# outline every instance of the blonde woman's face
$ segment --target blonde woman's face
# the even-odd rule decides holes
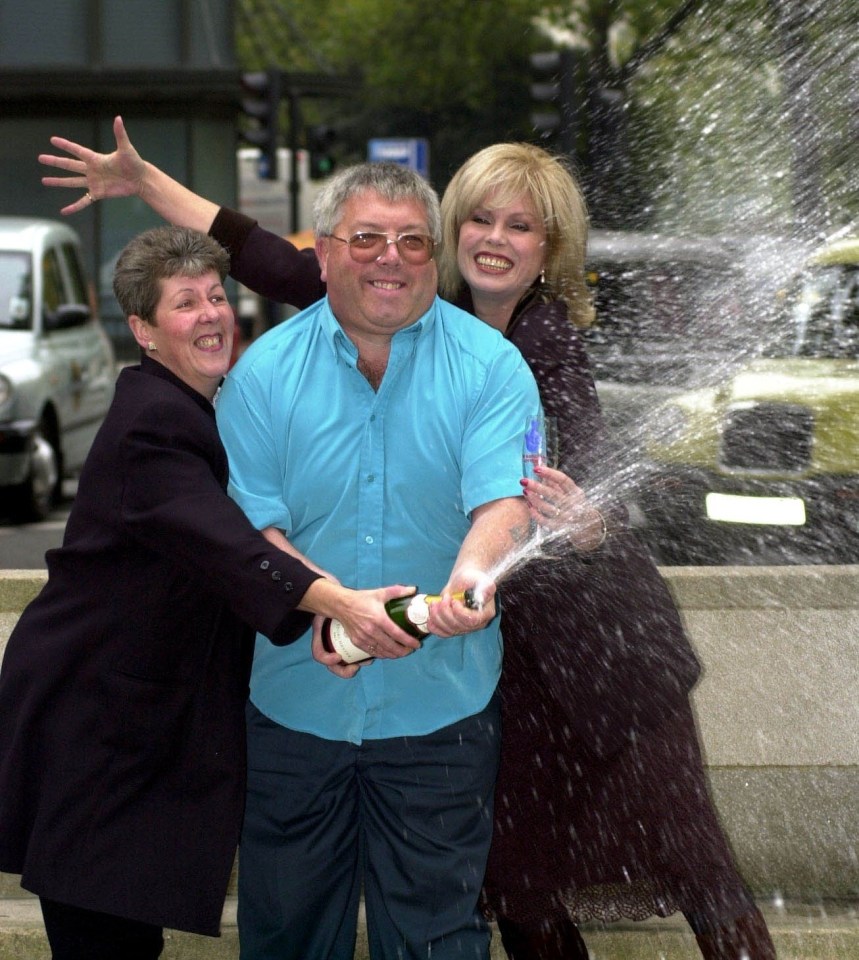
[[[457,259],[460,272],[473,293],[484,297],[519,298],[538,276],[543,268],[546,244],[546,230],[530,198],[525,193],[507,205],[495,206],[492,191],[460,226],[457,251]]]

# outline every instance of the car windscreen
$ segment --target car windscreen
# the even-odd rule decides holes
[[[30,255],[22,251],[0,251],[0,329],[27,330],[32,328],[32,276]]]
[[[727,265],[691,262],[615,261],[588,263],[587,277],[594,301],[595,321],[585,334],[586,341],[594,351],[619,354],[644,355],[654,353],[699,351],[718,353],[742,348],[746,333],[740,321],[741,305],[738,281]]]
[[[780,325],[767,352],[770,357],[803,357],[845,359],[856,359],[859,355],[859,266],[850,264],[819,267],[809,271],[801,278],[789,297]]]

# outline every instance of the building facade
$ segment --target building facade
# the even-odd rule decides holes
[[[140,153],[203,195],[235,206],[237,125],[241,87],[234,54],[234,0],[26,0],[0,0],[0,214],[59,218],[59,210],[79,194],[42,187],[41,176],[53,172],[37,163],[38,153],[53,152],[49,139],[54,134],[109,152],[113,147],[112,120],[119,113]],[[161,221],[145,205],[133,198],[94,205],[69,221],[81,234],[91,275],[96,283],[102,317],[121,355],[132,344],[111,291],[113,265],[120,250],[132,235]]]

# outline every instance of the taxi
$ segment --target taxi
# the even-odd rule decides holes
[[[62,479],[79,471],[112,399],[116,374],[114,350],[95,312],[95,295],[84,269],[79,237],[73,229],[59,222],[19,217],[0,217],[0,513],[16,523],[44,519],[60,494]]]
[[[826,243],[813,253],[788,293],[775,325],[765,333],[761,354],[718,385],[682,393],[660,408],[649,430],[648,454],[653,466],[644,503],[648,523],[645,535],[665,563],[733,562],[790,562],[859,563],[859,236],[854,234]]]

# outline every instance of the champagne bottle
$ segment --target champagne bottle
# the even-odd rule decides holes
[[[419,640],[428,635],[427,623],[429,615],[429,609],[432,604],[442,599],[441,595],[416,593],[405,597],[396,598],[386,602],[385,608],[390,618],[402,629]],[[372,656],[352,642],[342,623],[338,619],[326,618],[322,625],[322,646],[328,652],[338,652],[343,663],[356,663],[372,659]],[[453,599],[461,601],[471,609],[478,609],[480,605],[475,598],[473,589],[452,594]]]

